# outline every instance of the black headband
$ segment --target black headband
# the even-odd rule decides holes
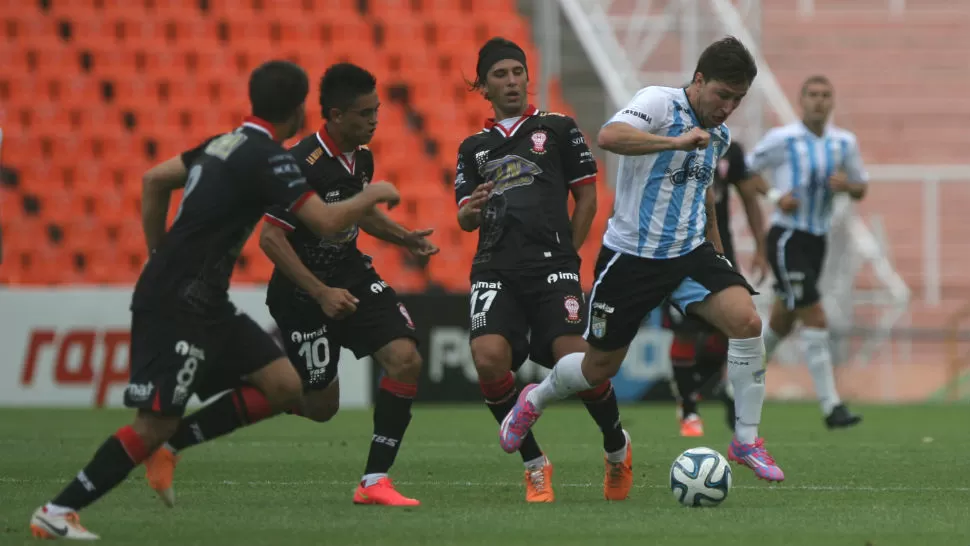
[[[488,72],[493,65],[500,61],[508,59],[519,61],[528,73],[525,54],[522,49],[514,45],[503,45],[483,52],[480,54],[477,66],[477,76],[480,83],[486,82]]]

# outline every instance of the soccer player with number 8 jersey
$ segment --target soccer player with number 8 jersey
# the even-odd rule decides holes
[[[331,236],[348,228],[380,202],[397,203],[398,193],[389,183],[374,184],[353,199],[329,206],[312,191],[293,156],[280,144],[302,128],[308,83],[305,71],[286,61],[269,61],[253,71],[248,85],[253,114],[237,130],[214,137],[193,153],[190,166],[180,156],[165,161],[147,174],[143,194],[143,219],[151,256],[137,282],[132,299],[131,374],[124,405],[138,410],[132,424],[121,427],[101,445],[90,461],[55,498],[35,511],[29,525],[36,538],[93,540],[99,537],[81,526],[77,512],[93,503],[124,481],[129,473],[184,427],[183,415],[190,397],[198,393],[202,399],[227,391],[193,415],[234,428],[290,407],[299,400],[301,389],[299,375],[268,333],[230,302],[228,291],[231,275],[241,249],[266,210],[278,204],[320,236]],[[165,230],[165,213],[171,192],[185,185],[185,193],[171,229]]]

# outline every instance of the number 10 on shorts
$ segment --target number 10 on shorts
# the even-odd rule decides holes
[[[316,339],[304,341],[299,348],[299,355],[305,359],[307,369],[312,376],[325,374],[330,358],[329,343],[327,337],[320,337]]]

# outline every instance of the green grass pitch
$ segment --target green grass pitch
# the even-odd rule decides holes
[[[151,546],[224,545],[228,546],[377,545],[666,545],[777,545],[970,546],[970,408],[964,406],[859,407],[866,419],[856,430],[825,431],[816,405],[767,404],[762,431],[768,446],[787,474],[785,483],[772,486],[756,480],[749,470],[734,466],[734,488],[721,507],[693,510],[677,505],[667,487],[669,466],[685,448],[707,445],[725,454],[729,437],[719,405],[704,405],[708,436],[700,439],[679,438],[671,405],[622,406],[623,420],[633,439],[636,486],[627,502],[609,503],[602,499],[603,463],[599,432],[579,404],[565,404],[549,409],[535,428],[540,442],[554,464],[557,502],[548,506],[525,504],[520,458],[504,454],[498,446],[496,425],[484,406],[418,406],[392,475],[402,492],[424,502],[416,510],[353,506],[352,489],[363,468],[371,427],[370,411],[343,411],[330,423],[316,424],[288,415],[258,424],[229,437],[184,452],[176,477],[177,507],[167,510],[146,486],[142,467],[136,470],[122,487],[82,513],[85,526],[104,537],[100,544]],[[30,513],[74,476],[104,438],[131,417],[126,411],[0,409],[0,545],[33,544],[27,526]]]

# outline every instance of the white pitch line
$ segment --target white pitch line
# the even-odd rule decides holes
[[[767,484],[763,485],[733,485],[737,489],[766,490],[852,492],[970,492],[970,487],[926,487],[892,486],[888,487],[821,485],[790,485]],[[343,481],[308,480],[296,481],[234,481],[230,480],[212,481],[184,480],[175,482],[175,486],[181,485],[192,486],[216,485],[261,487],[284,486],[337,486],[354,487],[358,482]],[[431,481],[395,481],[396,485],[443,487],[520,487],[522,483],[516,482]],[[40,479],[28,479],[0,477],[0,483],[13,484],[48,484],[63,483],[63,480]],[[556,483],[556,487],[579,488],[601,487],[602,483]],[[635,489],[667,489],[667,485],[655,484],[634,484]]]

